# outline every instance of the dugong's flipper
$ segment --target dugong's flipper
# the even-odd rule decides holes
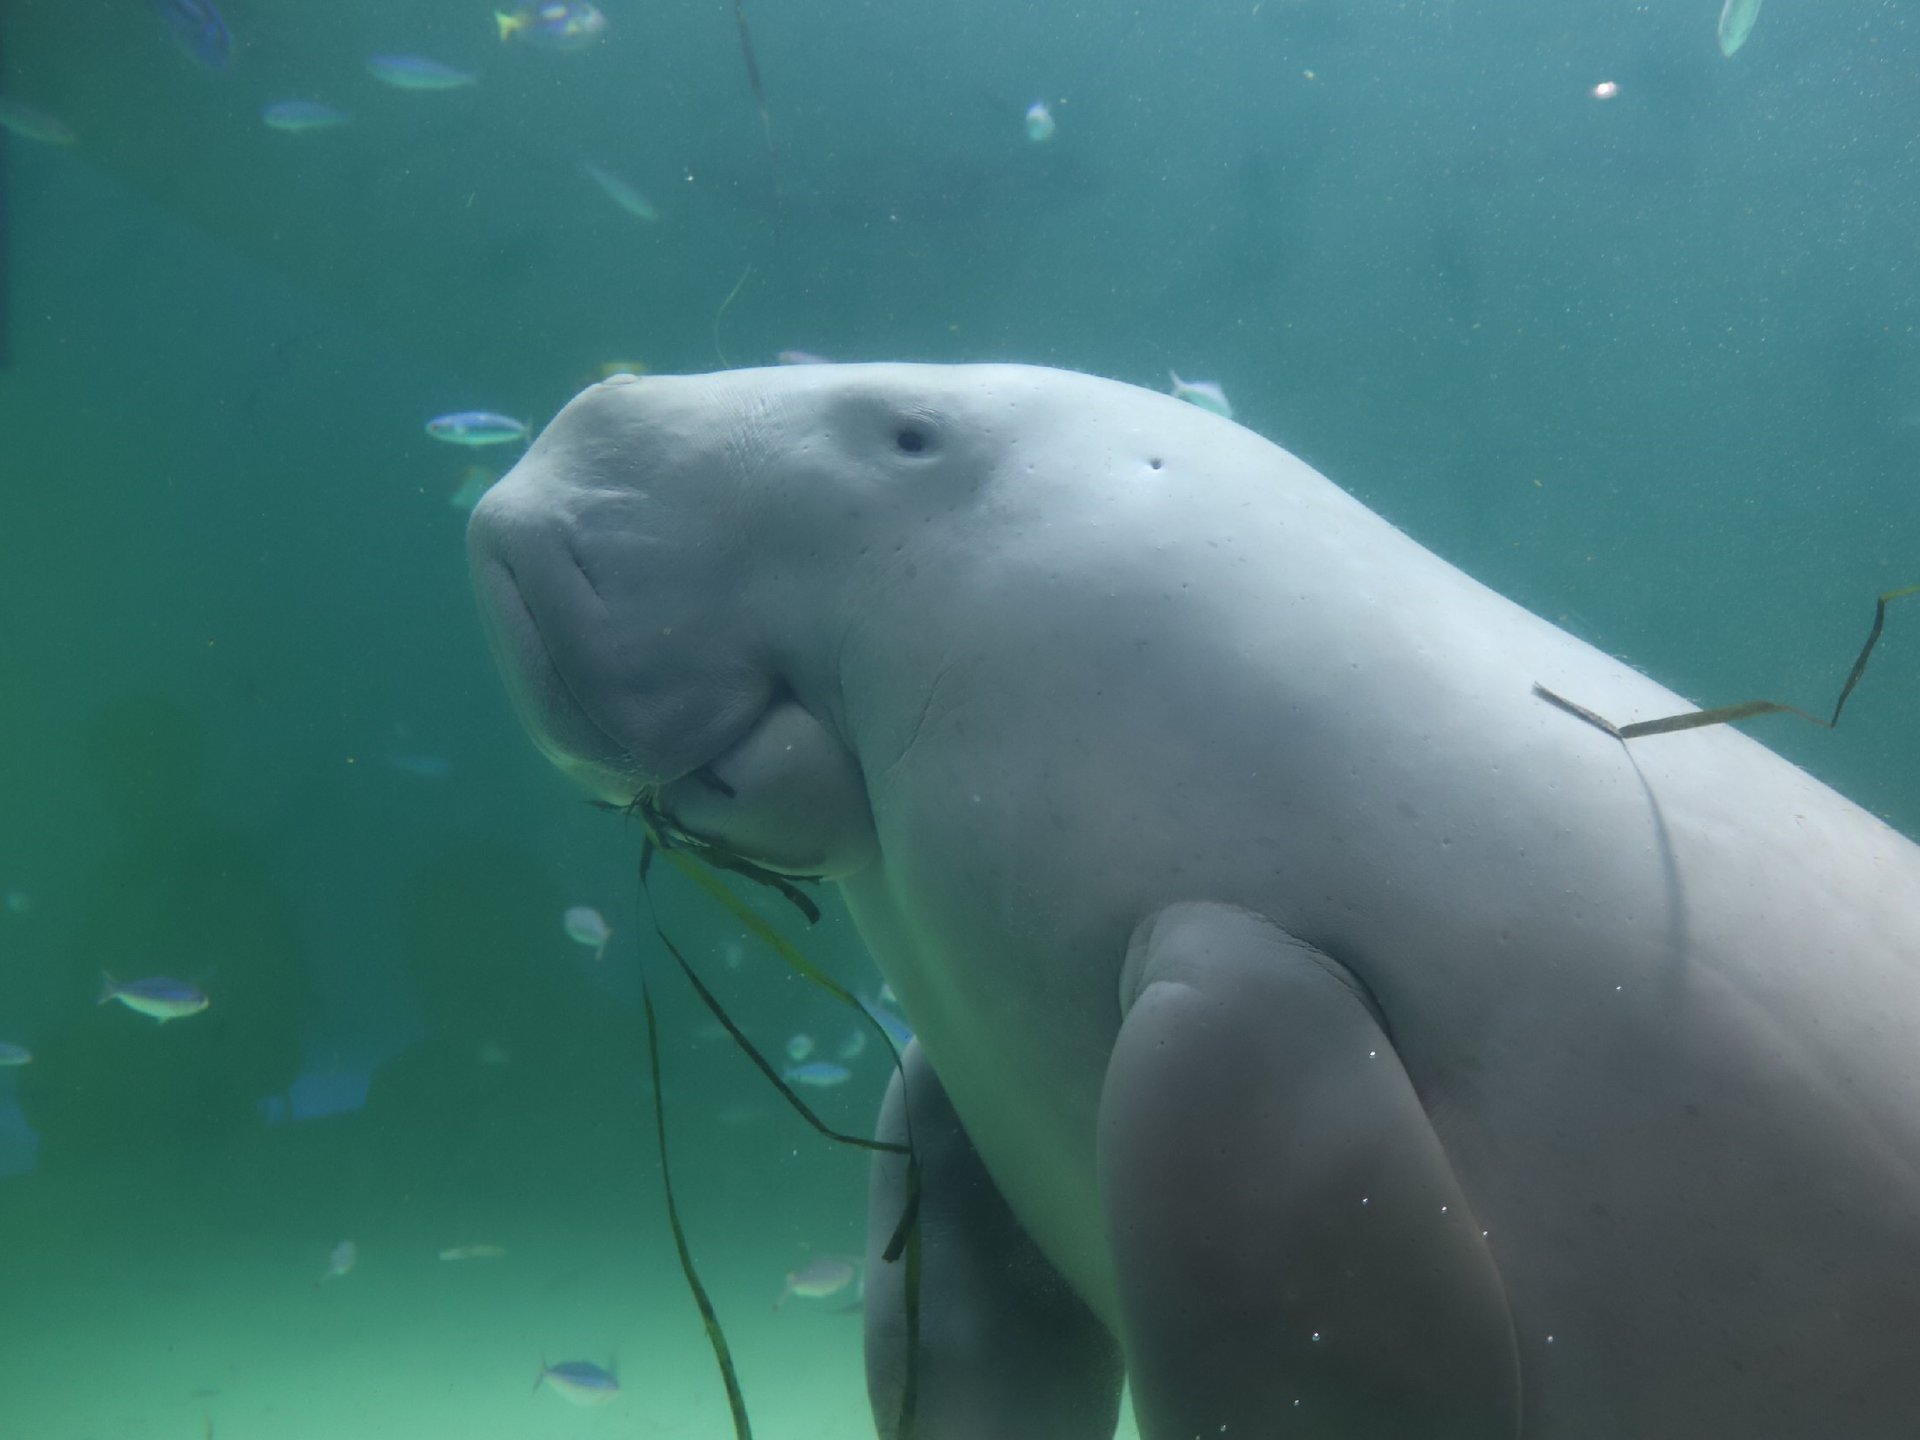
[[[1502,1283],[1427,1115],[1364,991],[1345,969],[1256,915],[1221,905],[1172,905],[1135,930],[1121,980],[1124,1021],[1101,1096],[1101,1174],[1134,1407],[1144,1440],[1277,1434],[1317,1439],[1418,1435],[1424,1440],[1512,1440],[1520,1421],[1519,1365]]]
[[[914,1433],[918,1440],[1008,1440],[1024,1436],[1061,1440],[1111,1440],[1117,1421],[1123,1369],[1117,1343],[1029,1240],[986,1173],[930,1065],[913,1043],[887,1093],[877,1132],[881,1140],[904,1142],[910,1098],[913,1140],[922,1164],[919,1373]],[[869,1394],[882,1440],[895,1440],[905,1371],[906,1311],[903,1265],[881,1259],[906,1199],[906,1162],[900,1155],[876,1154],[870,1189],[865,1301],[865,1344]]]

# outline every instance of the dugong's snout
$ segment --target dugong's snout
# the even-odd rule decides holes
[[[727,603],[731,579],[696,465],[671,449],[673,413],[636,387],[597,386],[575,399],[527,454],[477,505],[467,527],[470,571],[492,649],[520,718],[537,745],[556,765],[599,797],[621,804],[699,769],[739,742],[770,706],[779,687],[738,607]]]
[[[591,607],[598,605],[591,583],[574,559],[556,525],[545,523],[511,492],[496,489],[475,508],[468,527],[469,568],[490,646],[522,723],[543,753],[594,793],[608,800],[629,800],[645,781],[627,748],[605,724],[604,675],[608,667],[595,661],[586,644]]]

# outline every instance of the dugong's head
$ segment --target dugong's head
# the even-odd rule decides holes
[[[898,622],[917,575],[972,543],[954,521],[989,507],[1007,524],[1034,487],[998,483],[1042,469],[1053,417],[1076,410],[1075,386],[1140,395],[1108,382],[1027,367],[852,365],[752,370],[683,377],[618,377],[578,395],[476,508],[468,531],[471,567],[496,654],[523,721],[544,753],[601,797],[621,803],[645,794],[681,827],[777,869],[835,875],[865,863],[873,838],[862,764],[884,764],[886,720],[872,716],[873,679],[849,680],[839,660],[865,626]]]

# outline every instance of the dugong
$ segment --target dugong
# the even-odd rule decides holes
[[[1224,419],[1147,390],[1047,368],[882,364],[612,379],[577,396],[472,514],[469,557],[494,647],[524,725],[554,763],[609,801],[644,798],[680,832],[836,888],[919,1033],[879,1117],[882,1137],[911,1137],[922,1161],[917,1433],[924,1440],[1087,1440],[1112,1434],[1124,1379],[1145,1439],[1590,1440],[1911,1439],[1920,1433],[1920,848],[1742,733],[1722,727],[1622,742],[1534,693],[1539,684],[1621,724],[1691,709],[1685,701],[1445,564],[1289,453]],[[866,1330],[868,1384],[880,1433],[897,1434],[908,1330],[900,1267],[877,1254],[900,1214],[907,1167],[892,1156],[874,1166]]]

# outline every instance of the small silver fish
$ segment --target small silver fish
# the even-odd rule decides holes
[[[170,1020],[190,1016],[208,1008],[210,1001],[206,994],[183,982],[165,977],[156,977],[121,983],[103,971],[101,991],[97,1003],[101,1005],[116,1001],[163,1024]]]
[[[389,86],[406,91],[441,91],[475,85],[478,76],[424,56],[379,54],[370,57],[366,64],[368,73]]]
[[[1175,397],[1229,420],[1233,419],[1233,409],[1220,385],[1211,381],[1187,382],[1170,369],[1169,373],[1172,384],[1170,393]]]
[[[475,447],[524,441],[529,433],[529,426],[524,422],[498,413],[482,411],[467,411],[440,415],[428,421],[425,428],[431,437],[446,443]]]
[[[162,20],[181,49],[199,63],[215,70],[226,69],[232,60],[233,40],[224,20],[211,0],[149,0],[150,7]]]
[[[905,1020],[884,1006],[881,1001],[859,996],[860,1006],[887,1035],[897,1049],[903,1050],[914,1039],[914,1032]],[[880,994],[882,999],[891,998],[891,989],[883,986]]]
[[[299,133],[336,127],[348,123],[348,114],[322,102],[300,99],[290,99],[270,103],[262,109],[261,118],[269,128],[288,133]]]
[[[395,771],[421,780],[438,781],[448,779],[454,771],[453,761],[444,756],[428,752],[400,752],[387,754],[383,758],[388,767]]]
[[[468,467],[462,476],[459,485],[448,497],[448,505],[452,508],[463,511],[471,511],[499,477],[497,473],[478,465]]]
[[[595,948],[595,962],[602,960],[613,932],[601,913],[592,906],[574,906],[563,912],[563,927],[567,936],[579,945]]]
[[[846,1083],[851,1077],[851,1071],[844,1065],[827,1061],[811,1061],[803,1064],[789,1066],[782,1071],[782,1077],[789,1085],[799,1085],[814,1088],[832,1088]]]
[[[546,3],[525,6],[510,12],[496,11],[494,16],[500,40],[505,43],[513,40],[557,53],[577,53],[594,45],[606,31],[607,21],[603,13],[587,0],[546,0]]]
[[[8,1042],[0,1042],[0,1067],[21,1067],[32,1062],[32,1055],[26,1047]]]
[[[1747,42],[1756,22],[1763,0],[1725,0],[1717,26],[1717,42],[1724,57],[1731,58]]]
[[[633,186],[621,178],[590,162],[582,161],[581,170],[620,209],[641,220],[651,222],[659,218],[654,206]]]
[[[508,1252],[504,1247],[496,1244],[480,1243],[449,1247],[438,1252],[438,1258],[444,1262],[459,1262],[475,1260],[492,1260],[504,1258]]]
[[[817,1257],[799,1269],[786,1275],[783,1289],[772,1305],[777,1312],[787,1300],[795,1296],[807,1299],[826,1299],[844,1291],[856,1281],[859,1272],[856,1263],[837,1257]]]
[[[343,1277],[351,1272],[357,1264],[357,1247],[352,1240],[344,1240],[335,1246],[329,1253],[327,1271],[321,1276],[321,1283]]]
[[[576,1406],[596,1407],[610,1402],[618,1397],[620,1389],[616,1374],[591,1362],[573,1361],[550,1366],[542,1363],[534,1388],[536,1392],[544,1384]]]
[[[22,138],[48,144],[67,145],[75,143],[77,136],[73,129],[58,117],[17,100],[0,97],[0,128]]]

